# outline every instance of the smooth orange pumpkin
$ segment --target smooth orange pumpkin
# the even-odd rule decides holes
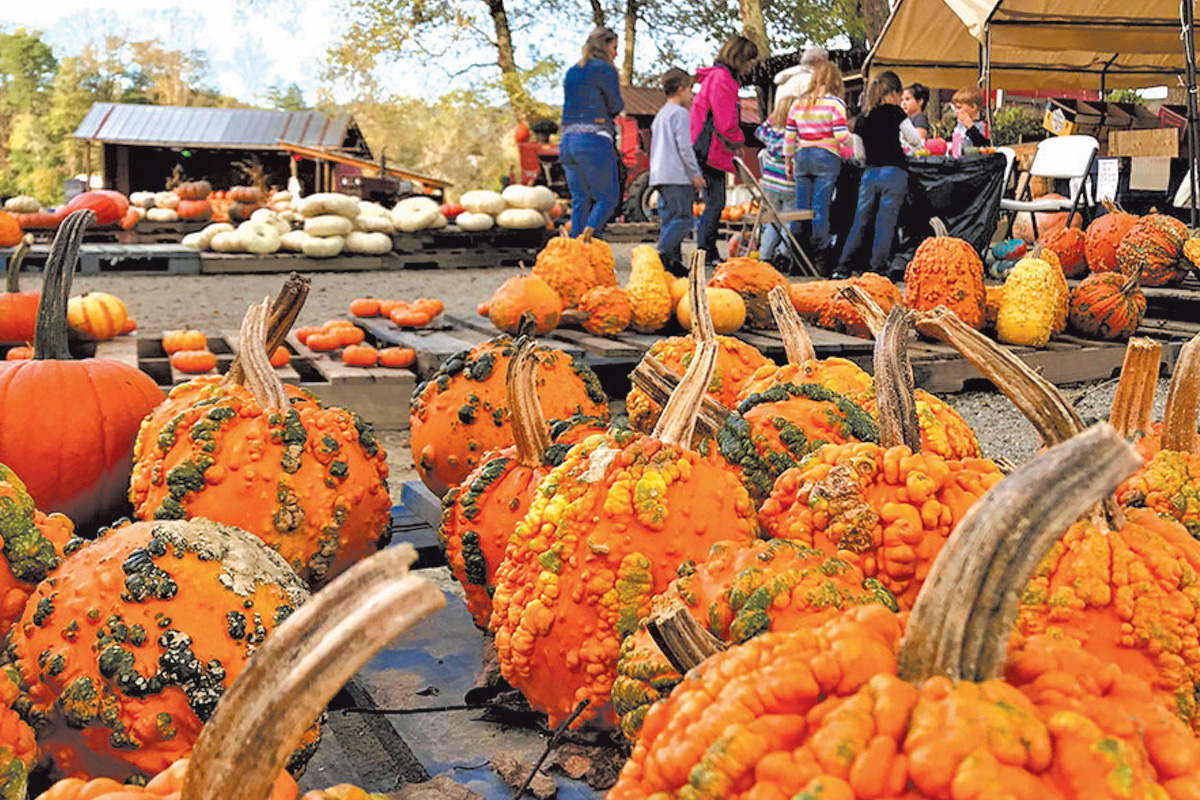
[[[67,307],[68,324],[76,330],[98,340],[105,340],[114,338],[122,333],[128,314],[127,308],[119,298],[111,294],[99,292],[85,292],[83,295],[71,298]]]
[[[162,347],[169,356],[179,351],[192,350],[206,350],[208,345],[207,336],[201,331],[193,329],[168,330],[164,335],[162,341]]]
[[[379,350],[379,363],[381,367],[398,368],[403,368],[412,365],[416,359],[416,352],[413,348],[401,347],[390,347]]]
[[[318,352],[330,352],[342,346],[342,338],[339,331],[334,331],[328,332],[322,331],[318,331],[307,336],[304,344],[311,350]]]
[[[564,305],[563,300],[550,284],[537,274],[511,276],[495,291],[488,303],[488,318],[497,329],[510,334],[517,333],[522,315],[528,312],[533,314],[537,327],[536,332],[543,335],[554,329],[559,323]]]
[[[25,360],[33,358],[34,350],[32,346],[23,345],[10,348],[5,355],[5,360],[10,361]]]
[[[20,269],[32,243],[32,235],[21,238],[14,251],[10,254],[6,268],[6,287],[4,292],[0,294],[0,341],[27,342],[33,341],[41,292],[33,291],[20,292],[19,279]]]
[[[291,356],[287,348],[281,345],[276,347],[270,357],[270,363],[272,367],[278,368],[283,367],[289,364]]]
[[[344,348],[342,352],[342,359],[344,363],[350,366],[365,367],[373,367],[378,363],[379,355],[378,351],[373,346],[354,344]]]
[[[23,235],[21,227],[16,217],[12,214],[4,211],[0,211],[0,246],[9,247],[17,245],[22,239]]]
[[[217,362],[217,355],[206,349],[199,350],[179,350],[172,354],[169,359],[172,366],[181,372],[191,374],[205,373],[215,369]]]
[[[429,323],[431,319],[430,315],[426,311],[421,311],[411,307],[402,307],[398,308],[394,308],[389,315],[390,321],[399,327],[421,327]]]
[[[360,317],[372,317],[380,315],[380,300],[368,297],[354,299],[350,305],[350,310],[353,315]]]

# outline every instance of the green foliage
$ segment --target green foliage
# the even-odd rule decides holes
[[[1015,144],[1027,139],[1039,139],[1045,136],[1040,118],[1036,117],[1022,106],[1014,105],[1006,105],[992,115],[991,135],[992,143],[997,146]]]
[[[275,109],[290,111],[298,111],[307,110],[308,107],[304,100],[302,91],[297,84],[293,83],[285,88],[278,84],[269,87],[265,100],[268,106]]]
[[[1106,99],[1109,102],[1115,102],[1128,103],[1136,105],[1145,105],[1147,101],[1137,90],[1131,89],[1117,89],[1110,91]]]

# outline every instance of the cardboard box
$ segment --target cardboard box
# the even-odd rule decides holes
[[[1043,128],[1057,135],[1085,134],[1095,136],[1099,134],[1104,116],[1102,110],[1087,102],[1070,98],[1050,98],[1043,121]]]
[[[1113,131],[1109,133],[1107,155],[1111,157],[1127,156],[1134,157],[1177,157],[1179,153],[1179,143],[1177,132],[1170,127],[1145,130],[1131,130]]]

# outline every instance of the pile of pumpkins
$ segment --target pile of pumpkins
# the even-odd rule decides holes
[[[665,367],[683,378],[662,417],[635,415],[636,399],[627,399],[630,429],[568,415],[604,413],[589,391],[589,374],[562,352],[503,334],[451,359],[414,394],[410,417],[414,461],[429,487],[444,496],[440,540],[478,626],[492,632],[502,675],[555,725],[616,727],[630,738],[632,753],[608,799],[715,797],[955,798],[968,796],[1085,798],[1141,795],[1183,800],[1200,794],[1200,639],[1200,608],[1193,598],[1200,546],[1187,527],[1200,522],[1200,508],[1166,500],[1198,489],[1194,472],[1182,490],[1143,460],[1168,447],[1174,460],[1199,458],[1195,398],[1180,414],[1191,439],[1177,444],[1147,430],[1084,429],[1068,403],[1017,358],[943,308],[914,313],[922,331],[969,350],[1013,398],[1026,398],[1050,449],[1011,475],[981,455],[971,427],[936,397],[911,390],[905,314],[892,314],[879,332],[874,377],[844,359],[806,356],[779,366],[744,342],[705,331],[703,304],[693,302],[694,332],[656,350]],[[704,398],[714,400],[729,416],[702,431]],[[935,239],[925,257],[946,264],[959,245]],[[1188,344],[1197,360],[1179,385],[1200,379],[1200,337]],[[1093,510],[1116,491],[1110,516]],[[493,415],[458,412],[475,402]],[[1140,436],[1137,454],[1123,435]]]
[[[443,214],[463,231],[476,232],[488,230],[496,226],[511,229],[525,229],[542,228],[552,225],[556,210],[561,214],[557,198],[550,189],[544,186],[510,185],[500,193],[488,190],[472,190],[464,193],[457,204],[442,208]]]

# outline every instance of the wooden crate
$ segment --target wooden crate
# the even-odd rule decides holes
[[[79,274],[94,275],[106,272],[166,274],[198,274],[201,270],[200,254],[196,251],[178,244],[127,244],[83,243],[80,248],[77,269]],[[25,261],[24,269],[43,267],[48,257],[50,244],[36,244],[31,247]],[[0,248],[0,271],[4,270],[13,248]]]

